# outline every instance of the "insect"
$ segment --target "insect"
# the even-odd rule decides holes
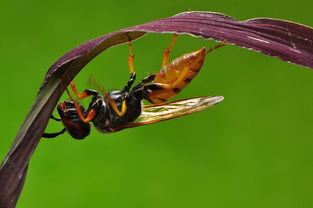
[[[60,118],[51,117],[53,120],[62,121],[65,128],[59,132],[53,133],[44,133],[42,137],[52,138],[64,133],[66,130],[74,139],[83,139],[90,134],[90,126],[89,122],[92,122],[96,129],[104,133],[115,132],[127,128],[140,126],[182,116],[205,109],[223,100],[223,96],[209,97],[200,97],[171,102],[166,101],[173,97],[186,87],[199,72],[204,62],[205,56],[212,51],[225,45],[227,43],[221,43],[213,48],[208,50],[204,48],[183,55],[170,62],[168,60],[171,50],[177,38],[176,33],[169,46],[164,52],[161,69],[158,73],[149,75],[132,88],[136,78],[136,74],[134,68],[134,59],[132,43],[128,43],[129,48],[128,65],[130,72],[130,77],[127,83],[122,90],[106,92],[101,89],[102,93],[93,90],[87,89],[80,93],[78,93],[75,83],[71,81],[70,86],[75,96],[79,99],[83,99],[92,95],[92,99],[87,110],[75,100],[67,89],[70,100],[63,101],[57,107]],[[142,99],[148,100],[152,105],[143,106]]]

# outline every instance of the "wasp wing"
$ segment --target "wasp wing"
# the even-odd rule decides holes
[[[181,100],[160,104],[152,105],[148,105],[144,106],[142,110],[142,114],[133,122],[127,123],[118,127],[114,128],[113,131],[118,131],[127,128],[136,127],[140,126],[154,123],[187,115],[201,111],[206,109],[224,100],[223,96],[207,96],[205,97],[200,97],[192,98]]]

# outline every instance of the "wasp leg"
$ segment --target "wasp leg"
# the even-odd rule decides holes
[[[80,118],[83,122],[87,123],[93,119],[96,113],[93,109],[89,110],[87,114],[87,116],[85,119],[83,111],[80,105],[77,101],[75,101],[71,94],[69,92],[67,88],[66,87],[66,91],[68,95],[69,96],[71,101],[74,103],[75,107],[75,108],[77,111],[77,113]]]
[[[132,91],[136,90],[143,87],[144,85],[153,81],[156,75],[155,74],[151,74],[153,75],[150,75],[146,77],[133,88]]]
[[[169,84],[159,83],[152,83],[144,86],[146,90],[154,91],[159,90],[170,90],[174,88],[173,86]]]
[[[168,48],[165,49],[162,61],[162,68],[167,65],[169,56],[171,52],[171,49],[176,41],[176,40],[178,36],[177,34],[174,34],[173,38]]]
[[[54,138],[64,133],[65,133],[66,129],[65,128],[63,129],[59,132],[53,133],[43,133],[42,137],[45,138]]]
[[[153,75],[150,75],[146,77],[133,88],[131,92],[132,96],[133,96],[138,100],[142,100],[145,96],[147,92],[148,88],[143,87],[148,83],[152,82],[154,79],[156,75],[155,74],[151,74]]]
[[[122,91],[125,92],[129,92],[129,91],[131,87],[135,81],[136,77],[136,73],[134,72],[132,72],[130,76],[130,78],[127,84]]]
[[[168,84],[160,83],[149,83],[153,81],[156,75],[154,74],[153,74],[146,77],[132,89],[131,93],[136,99],[140,100],[144,98],[152,103],[156,103],[154,102],[146,96],[148,92],[149,93],[152,93],[160,90],[167,91],[171,91],[173,90],[173,86]],[[157,96],[156,100],[157,98],[159,101],[160,102],[164,102],[167,100],[160,98],[160,100]]]
[[[61,119],[57,118],[52,115],[51,114],[50,118],[56,121],[61,121]]]
[[[83,99],[87,97],[92,95],[93,96],[99,95],[98,94],[98,92],[93,90],[88,89],[84,90],[80,95],[78,92],[76,86],[74,82],[71,82],[70,85],[73,92],[78,99]]]
[[[106,98],[107,98],[109,103],[117,115],[122,116],[126,113],[127,107],[125,99],[124,101],[123,99],[122,106],[121,110],[119,110],[115,102],[110,96],[106,94]]]
[[[222,42],[220,43],[214,47],[209,49],[206,51],[206,55],[211,52],[223,46],[227,45],[227,42]]]
[[[169,84],[159,83],[152,83],[144,86],[144,88],[146,93],[144,96],[145,99],[154,104],[164,103],[165,102],[170,98],[179,93],[181,90],[180,88],[174,87],[173,86]]]
[[[133,54],[132,43],[130,40],[128,43],[129,49],[128,64],[130,71],[130,73],[134,73],[134,60],[135,56]]]
[[[129,42],[130,51],[130,55],[128,60],[130,71],[130,78],[127,84],[122,91],[125,92],[129,92],[129,91],[131,87],[135,81],[136,77],[136,74],[133,69],[133,60],[134,56],[132,54],[132,49],[131,42]],[[105,92],[105,97],[106,97],[109,103],[117,115],[122,116],[126,113],[127,107],[125,99],[122,103],[122,107],[121,110],[119,110],[114,100],[106,93]]]
[[[80,103],[74,102],[76,110],[77,110],[77,113],[81,120],[86,123],[90,122],[94,117],[96,114],[95,110],[91,109],[88,112],[86,117],[85,117],[81,108],[79,104]]]

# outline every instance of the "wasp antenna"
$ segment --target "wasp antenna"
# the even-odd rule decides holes
[[[70,93],[67,87],[66,90],[66,91],[71,101],[76,102],[73,97]]]
[[[97,79],[94,79],[90,74],[88,77],[88,82],[89,84],[94,86],[95,87],[100,89],[101,88],[103,87],[95,80]]]
[[[94,88],[96,88],[104,95],[108,94],[107,93],[104,89],[104,87],[99,84],[93,77],[89,76],[88,79],[89,83],[94,86],[96,87]]]
[[[98,82],[92,78],[90,80],[101,92],[107,99],[110,104],[115,112],[120,116],[123,116],[125,113],[127,109],[126,103],[124,100],[122,104],[122,108],[123,109],[119,110],[115,102],[108,93],[104,90]],[[136,73],[132,73],[131,76],[131,78],[135,78]],[[133,79],[132,82],[134,81]]]
[[[92,83],[92,79],[93,79],[91,74],[89,74],[88,77],[87,81],[88,85],[91,85]]]
[[[227,42],[222,42],[220,43],[212,48],[211,48],[206,51],[206,56],[209,52],[210,53],[215,50],[228,44]]]

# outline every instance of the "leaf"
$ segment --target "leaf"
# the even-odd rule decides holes
[[[67,53],[54,63],[49,69],[43,82],[38,95],[31,109],[19,131],[0,169],[0,207],[14,207],[21,191],[27,170],[29,160],[39,141],[49,119],[51,113],[55,107],[58,100],[71,80],[76,76],[85,65],[100,53],[106,49],[116,45],[140,38],[147,33],[168,33],[189,34],[195,36],[218,41],[222,41],[242,47],[260,52],[270,56],[277,57],[285,61],[311,68],[313,68],[313,29],[307,26],[283,20],[266,18],[260,18],[243,21],[238,21],[228,16],[221,14],[209,12],[186,12],[171,17],[158,20],[144,24],[116,31],[87,42],[81,45]]]

